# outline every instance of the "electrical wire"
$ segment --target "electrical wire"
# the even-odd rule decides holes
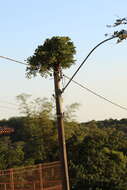
[[[25,63],[11,58],[4,56],[0,56],[0,58],[1,58],[14,62],[25,65],[29,65]],[[9,109],[13,110],[14,108],[15,107],[2,106],[0,104],[0,109],[3,108],[5,109]],[[17,105],[12,103],[6,102],[6,103],[14,106],[18,106]],[[1,104],[3,102],[2,100]],[[5,101],[4,100],[4,102],[5,102]],[[15,109],[16,111],[16,108]]]
[[[4,103],[14,106],[19,106],[17,104],[6,101],[2,100],[0,100],[0,104],[3,103]]]
[[[100,43],[92,49],[85,59],[81,64],[77,70],[71,78],[65,75],[62,75],[66,78],[70,80],[69,81],[66,86],[62,89],[62,93],[64,92],[67,87],[70,83],[71,81],[73,82],[82,88],[88,91],[98,97],[110,103],[115,106],[127,111],[127,108],[123,106],[121,106],[121,105],[114,102],[97,93],[81,84],[73,80],[74,76],[76,75],[79,70],[83,65],[87,59],[95,49],[103,43],[110,40],[114,38],[115,37],[111,37],[111,38],[105,40]],[[0,56],[0,58],[6,59],[10,61],[11,61],[25,65],[29,65],[25,63],[11,58],[3,56]],[[8,108],[5,106],[4,106],[4,107]]]
[[[2,56],[0,56],[0,58],[1,58],[11,61],[21,64],[25,65],[29,65],[28,64],[14,59],[8,57]]]
[[[109,38],[102,41],[93,48],[88,54],[78,68],[74,73],[70,79],[69,80],[65,87],[62,89],[62,94],[71,82],[75,76],[81,68],[86,62],[89,57],[98,47],[104,43],[113,39],[117,37],[118,36],[113,35],[113,36]]]
[[[98,97],[108,102],[108,103],[112,103],[111,104],[124,110],[127,111],[127,108],[123,106],[121,106],[121,105],[116,103],[112,101],[97,93],[90,89],[79,83],[74,80],[71,81],[76,84],[82,88],[88,91]],[[71,78],[65,75],[63,76],[68,79],[69,81],[70,79]]]
[[[14,107],[16,108],[13,107],[0,105],[0,110],[2,108],[14,110],[14,109],[17,110],[19,108]]]

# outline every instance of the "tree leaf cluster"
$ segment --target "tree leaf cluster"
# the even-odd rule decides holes
[[[55,36],[50,39],[46,39],[43,45],[38,46],[34,53],[34,55],[29,57],[27,60],[28,66],[26,70],[27,72],[27,77],[36,76],[38,72],[40,75],[45,77],[52,74],[53,69],[59,65],[60,65],[61,68],[66,69],[64,68],[68,68],[74,63],[75,63],[74,55],[76,52],[73,42],[71,41],[69,37],[63,36],[64,37]]]
[[[124,132],[120,130],[115,126],[104,126],[105,121],[98,122],[94,121],[90,121],[92,122],[81,124],[81,128],[84,127],[85,132],[84,137],[80,138],[81,134],[72,137],[68,145],[69,154],[70,172],[72,187],[73,190],[80,189],[80,190],[87,189],[96,190],[98,189],[105,190],[109,189],[114,190],[126,190],[127,184],[127,136]],[[103,127],[99,127],[98,123],[103,123]],[[114,120],[106,121],[110,123],[110,122]],[[117,125],[116,119],[115,121],[116,125]],[[126,119],[124,123],[127,123]]]
[[[56,121],[56,116],[54,113],[54,103],[46,98],[41,99],[41,98],[32,99],[30,95],[25,94],[21,94],[17,97],[19,104],[19,108],[22,115],[21,117],[14,117],[7,120],[0,120],[0,126],[7,126],[14,129],[14,133],[7,135],[0,136],[0,156],[1,164],[0,169],[6,169],[12,167],[16,167],[24,165],[31,165],[33,164],[47,162],[59,160],[59,149],[57,128]],[[66,109],[65,113],[64,124],[65,122],[66,139],[70,138],[74,133],[75,135],[77,128],[78,130],[78,125],[76,121],[71,117],[73,112],[75,112],[76,105],[72,105]],[[11,159],[13,154],[13,160]],[[17,157],[19,160],[18,162]]]

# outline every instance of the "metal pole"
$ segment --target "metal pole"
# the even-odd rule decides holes
[[[58,132],[58,136],[60,151],[60,157],[62,168],[63,186],[63,190],[70,190],[69,179],[68,170],[67,157],[66,148],[65,137],[63,121],[63,115],[61,99],[61,95],[60,82],[61,78],[60,73],[60,65],[58,65],[54,67],[54,81],[55,91],[56,107],[57,123]]]

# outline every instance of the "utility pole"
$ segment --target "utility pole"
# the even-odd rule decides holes
[[[62,93],[61,92],[60,85],[61,75],[60,77],[61,73],[60,75],[61,68],[59,63],[58,65],[54,66],[54,82],[55,92],[56,108],[57,122],[58,134],[58,138],[60,150],[60,157],[62,169],[62,179],[63,177],[62,183],[63,189],[61,190],[70,190],[69,179],[68,171],[67,156],[66,148],[65,137],[64,127],[63,120],[63,115],[61,98]]]

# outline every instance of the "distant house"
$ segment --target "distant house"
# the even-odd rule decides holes
[[[10,128],[6,126],[0,126],[0,135],[5,134],[9,134],[14,132],[14,129],[12,128]]]

